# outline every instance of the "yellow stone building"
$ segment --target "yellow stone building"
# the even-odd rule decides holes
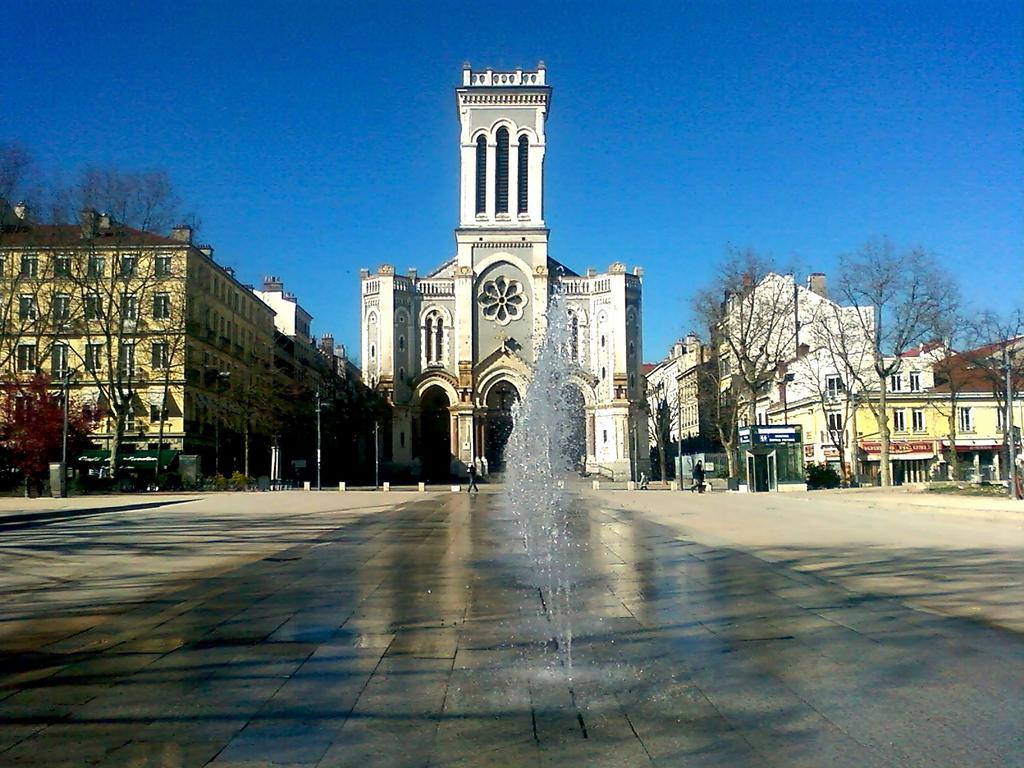
[[[194,244],[190,227],[176,227],[169,237],[133,229],[94,211],[83,211],[78,225],[38,225],[23,212],[13,217],[7,208],[0,233],[0,365],[6,377],[27,377],[42,371],[59,387],[66,379],[73,400],[94,404],[105,414],[93,436],[96,450],[76,458],[85,466],[101,469],[116,452],[119,468],[156,472],[158,457],[162,468],[171,466],[179,453],[198,457],[200,474],[246,470],[253,441],[269,440],[274,312],[212,257],[212,249]],[[266,469],[248,466],[249,475]]]

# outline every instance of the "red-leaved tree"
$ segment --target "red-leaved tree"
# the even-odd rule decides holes
[[[31,482],[45,478],[49,462],[61,460],[64,411],[60,390],[53,390],[51,380],[45,374],[38,374],[30,379],[19,381],[10,381],[0,384],[0,445],[11,468],[20,472]],[[77,403],[72,398],[68,411],[68,456],[89,444],[89,435],[97,423],[99,415],[95,410]]]

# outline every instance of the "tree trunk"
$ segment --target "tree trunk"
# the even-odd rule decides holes
[[[244,425],[244,474],[247,479],[250,477],[250,466],[249,462],[250,452],[250,429],[247,419]]]
[[[119,413],[114,415],[114,428],[110,445],[110,475],[112,480],[116,479],[118,474],[117,465],[118,457],[123,436],[125,419],[123,414]]]
[[[880,440],[880,469],[881,485],[889,488],[892,484],[891,468],[889,460],[890,450],[890,433],[887,415],[887,400],[886,377],[881,375],[880,384],[879,407],[877,417]]]
[[[951,401],[948,419],[948,437],[950,445],[947,450],[947,462],[950,474],[949,479],[955,481],[960,479],[958,456],[956,449],[957,421],[956,416],[956,409]]]

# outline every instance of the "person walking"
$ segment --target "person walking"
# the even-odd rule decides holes
[[[705,477],[705,473],[702,462],[698,461],[694,466],[692,475],[693,479],[693,483],[689,489],[692,493],[695,490],[702,494],[705,489],[704,485]]]
[[[469,479],[469,485],[467,491],[468,492],[476,491],[475,492],[479,493],[479,489],[477,483],[477,471],[475,466],[472,462],[468,467]]]

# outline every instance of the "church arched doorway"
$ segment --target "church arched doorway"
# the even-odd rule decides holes
[[[487,393],[485,404],[486,410],[484,418],[484,453],[490,471],[501,471],[505,464],[505,452],[513,427],[512,408],[520,399],[520,395],[515,386],[505,379],[494,384]]]
[[[420,400],[420,429],[419,452],[423,475],[427,480],[447,480],[451,474],[451,422],[449,396],[441,386],[431,386],[424,391]]]
[[[565,457],[568,469],[585,469],[588,454],[587,427],[587,417],[585,398],[579,386],[570,381],[563,384],[561,396],[561,404],[567,415],[566,420],[568,427],[562,438],[561,453]]]

